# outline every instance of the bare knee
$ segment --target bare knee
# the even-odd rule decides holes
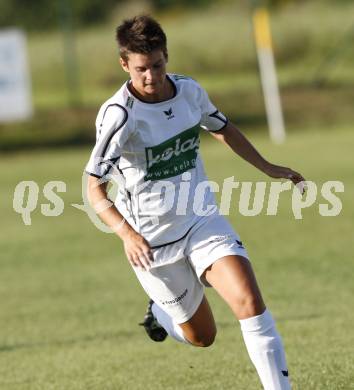
[[[180,324],[181,329],[182,328],[184,336],[189,343],[195,346],[203,347],[207,347],[213,344],[216,336],[216,327],[214,319],[210,307],[204,295],[202,302],[194,314],[191,319],[184,323]]]
[[[244,296],[235,298],[233,303],[232,308],[237,318],[240,319],[248,318],[262,314],[265,310],[265,306],[261,297],[257,295],[253,294],[245,294]]]
[[[208,347],[210,346],[214,343],[216,335],[216,329],[215,329],[204,332],[196,332],[190,335],[189,334],[188,341],[193,345],[199,347]]]

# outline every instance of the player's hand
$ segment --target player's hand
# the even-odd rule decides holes
[[[273,178],[277,178],[281,179],[282,178],[286,179],[291,180],[301,193],[302,194],[304,194],[306,189],[306,181],[304,177],[299,173],[289,168],[276,165],[272,164],[269,164],[266,169],[265,172],[267,175]]]
[[[121,238],[123,239],[125,252],[128,259],[132,266],[139,267],[146,270],[149,270],[153,261],[153,255],[149,243],[145,240],[143,236],[131,229]]]

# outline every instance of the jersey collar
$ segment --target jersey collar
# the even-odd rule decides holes
[[[130,78],[126,83],[126,87],[130,94],[141,103],[148,104],[152,105],[157,104],[168,102],[175,98],[177,94],[177,88],[175,83],[172,79],[167,73],[166,76],[167,79],[171,84],[173,88],[173,96],[169,99],[161,101],[153,102],[149,102],[144,100],[140,98],[135,94],[134,93],[130,87],[131,82]]]

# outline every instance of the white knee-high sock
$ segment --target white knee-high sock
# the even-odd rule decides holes
[[[275,323],[270,313],[267,309],[263,314],[246,319],[240,320],[241,328],[246,346],[250,357],[256,369],[265,390],[291,390],[284,350],[281,339],[275,328]]]
[[[159,323],[166,331],[171,337],[178,341],[183,343],[190,344],[185,338],[183,334],[183,332],[181,328],[178,324],[174,322],[172,318],[155,303],[152,306],[152,311],[154,315]]]

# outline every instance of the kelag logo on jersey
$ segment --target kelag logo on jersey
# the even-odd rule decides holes
[[[147,173],[144,179],[146,181],[163,179],[181,174],[189,169],[194,168],[196,164],[197,151],[199,147],[199,125],[198,125],[179,134],[156,146],[145,148],[147,165]]]

